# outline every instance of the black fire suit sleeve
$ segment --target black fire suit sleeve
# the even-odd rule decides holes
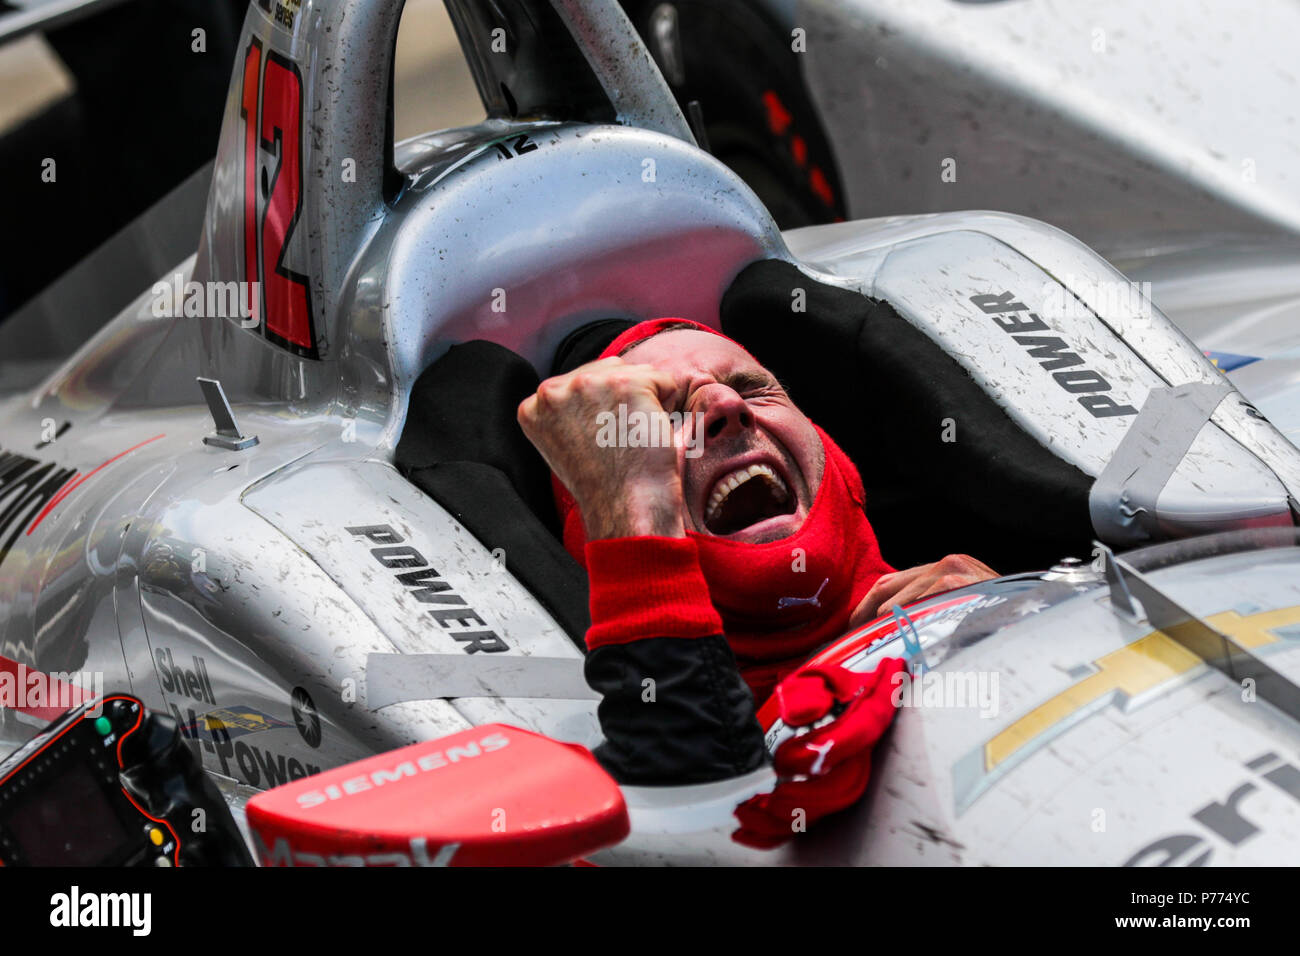
[[[721,620],[710,602],[694,543],[688,538],[634,537],[588,542],[586,553],[590,582],[591,626],[586,634],[589,651],[585,667],[586,681],[603,696],[597,712],[606,741],[594,751],[603,766],[621,783],[651,785],[702,783],[737,776],[758,769],[768,759],[753,699],[722,632]]]

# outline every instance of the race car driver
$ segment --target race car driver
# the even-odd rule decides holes
[[[801,826],[857,801],[867,786],[872,748],[892,719],[901,660],[886,661],[871,674],[799,666],[814,650],[889,607],[996,576],[992,569],[965,554],[897,572],[885,564],[864,510],[864,491],[856,468],[831,439],[800,412],[775,378],[735,341],[705,326],[678,319],[658,319],[627,328],[593,361],[546,381],[518,407],[518,422],[553,471],[567,549],[587,568],[591,588],[586,680],[603,695],[599,715],[606,740],[596,755],[617,778],[628,783],[702,782],[752,772],[767,758],[754,706],[775,692],[782,719],[791,727],[821,726],[784,742],[773,756],[779,785],[740,806],[738,840],[756,846],[777,846]],[[613,421],[625,423],[613,441]]]

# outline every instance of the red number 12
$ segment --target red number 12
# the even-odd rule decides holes
[[[264,59],[261,42],[254,40],[246,52],[239,114],[244,122],[243,234],[245,282],[249,282],[246,304],[252,315],[266,318],[261,326],[267,338],[313,359],[317,354],[307,277],[289,270],[283,263],[286,244],[297,224],[302,204],[302,82],[296,64],[272,50]],[[265,191],[265,201],[260,222],[258,216],[259,174],[268,175],[261,168],[259,149],[279,158]],[[254,294],[251,282],[257,279],[260,295]]]

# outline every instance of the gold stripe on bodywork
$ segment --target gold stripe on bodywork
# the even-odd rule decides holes
[[[1097,670],[1023,716],[988,741],[984,747],[985,772],[991,771],[1030,741],[1083,708],[1116,691],[1134,697],[1181,676],[1202,663],[1202,659],[1161,631],[1154,631],[1096,660],[1093,665]],[[1248,648],[1255,648],[1280,641],[1273,629],[1300,623],[1300,605],[1248,615],[1228,610],[1205,618],[1205,622]]]

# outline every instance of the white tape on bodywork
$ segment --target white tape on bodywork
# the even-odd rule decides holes
[[[439,654],[392,654],[372,653],[367,656],[366,703],[372,710],[403,701],[479,697],[578,700],[593,700],[601,698],[584,680],[582,658],[560,658],[495,654],[491,655]]]
[[[1102,541],[1117,544],[1137,543],[1158,537],[1157,503],[1160,495],[1202,430],[1223,400],[1235,390],[1227,383],[1190,383],[1179,386],[1152,389],[1140,411],[1119,443],[1109,461],[1092,486],[1089,497],[1090,516],[1095,531]]]

